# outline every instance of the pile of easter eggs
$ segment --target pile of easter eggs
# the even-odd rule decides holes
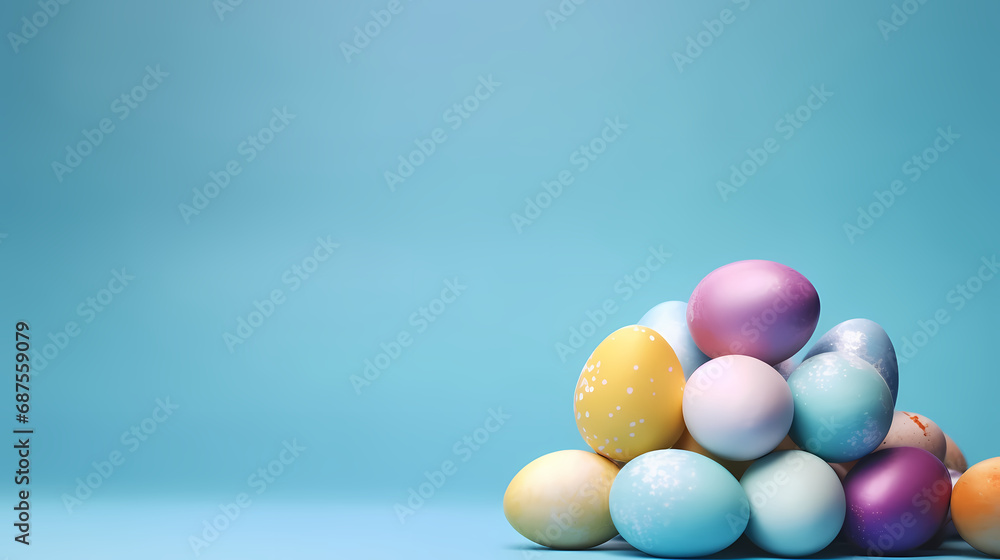
[[[957,534],[983,553],[1000,557],[1000,456],[968,468],[963,454],[938,425],[923,415],[897,410],[898,368],[894,347],[885,331],[873,320],[853,319],[840,323],[817,340],[799,364],[792,358],[809,342],[819,321],[820,303],[815,287],[799,272],[773,261],[753,260],[727,264],[702,279],[687,302],[669,301],[653,308],[636,323],[614,331],[597,346],[582,369],[572,397],[577,430],[593,451],[561,450],[533,460],[512,479],[504,497],[504,513],[515,530],[537,544],[558,549],[587,549],[619,536],[640,551],[659,557],[694,557],[715,554],[745,536],[763,551],[780,556],[804,556],[819,552],[839,538],[855,545],[859,554],[882,556],[934,545]]]

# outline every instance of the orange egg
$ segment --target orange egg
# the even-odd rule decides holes
[[[685,428],[681,436],[672,448],[694,452],[709,458],[720,464],[728,470],[738,481],[753,462],[754,461],[735,461],[724,459],[713,454],[702,446],[691,436],[689,431]]]
[[[952,492],[951,505],[951,514],[955,526],[962,538],[977,550],[995,557],[1000,557],[1000,456],[980,462],[971,467],[959,478]]]
[[[676,442],[683,430],[682,400],[685,381],[681,365],[674,351],[664,338],[650,327],[628,326],[614,332],[598,345],[583,368],[574,392],[574,413],[580,434],[597,453],[616,461],[626,462],[648,451],[668,448]]]

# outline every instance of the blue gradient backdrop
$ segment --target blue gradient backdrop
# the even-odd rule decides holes
[[[519,558],[535,551],[504,522],[499,503],[506,485],[521,466],[553,449],[584,448],[571,418],[570,388],[591,349],[607,334],[664,300],[685,299],[703,275],[727,262],[750,258],[778,260],[803,272],[818,288],[823,307],[817,335],[844,319],[864,316],[882,323],[899,349],[941,308],[949,318],[901,368],[899,406],[934,418],[963,447],[971,463],[1000,454],[996,423],[999,281],[970,281],[972,299],[952,293],[998,252],[998,4],[994,2],[596,2],[315,2],[43,2],[16,0],[2,5],[2,202],[0,208],[0,329],[28,320],[35,349],[31,390],[33,541],[30,550],[14,542],[9,509],[4,551],[27,556],[73,552],[78,557],[194,557],[190,539],[242,491],[254,500],[200,555],[207,557],[299,557],[423,555]],[[447,459],[458,471],[401,524],[394,507]],[[385,176],[435,133],[442,140],[406,180],[390,186]],[[239,345],[225,339],[276,289],[282,302]],[[734,192],[718,186],[769,140],[777,149]],[[626,126],[585,169],[578,151],[616,120]],[[57,169],[106,117],[113,128],[69,171]],[[209,199],[196,195],[232,159],[240,171]],[[510,417],[483,443],[465,444],[492,412]],[[244,141],[271,124],[279,128],[251,161]],[[610,298],[615,311],[592,331],[583,323]],[[875,191],[889,191],[897,179],[905,190],[880,212]],[[571,180],[554,199],[539,194],[566,169]],[[102,292],[122,268],[134,278],[118,293]],[[651,249],[670,254],[656,271],[641,272]],[[319,238],[336,245],[329,258],[311,267]],[[582,326],[583,346],[568,354],[558,350]],[[933,150],[939,129],[953,132],[947,151]],[[0,352],[0,364],[15,361],[12,334]],[[13,478],[6,475],[0,502],[14,502]],[[123,460],[105,477],[99,467],[117,451]],[[252,476],[269,466],[279,474],[263,484]],[[923,169],[907,163],[914,155],[935,159]],[[177,406],[168,417],[156,409],[159,398]],[[13,472],[16,460],[9,448],[0,470]],[[366,359],[387,367],[364,378]],[[456,118],[454,103],[476,108]],[[782,120],[799,110],[797,129]],[[306,450],[281,455],[286,443]]]

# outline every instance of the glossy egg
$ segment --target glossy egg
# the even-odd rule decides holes
[[[504,496],[503,507],[505,515],[512,527],[523,536],[540,545],[561,549],[585,549],[604,543],[618,534],[610,516],[608,498],[612,484],[620,469],[612,461],[593,453],[576,450],[564,450],[544,455],[525,466],[511,481]]]
[[[574,393],[574,413],[579,433],[597,453],[614,460],[626,462],[648,451],[668,448],[675,443],[683,431],[682,400],[685,382],[680,362],[667,341],[654,329],[641,326],[628,326],[614,332],[598,345],[583,368]]]
[[[811,555],[827,547],[841,531],[846,513],[846,499],[840,479],[831,467],[821,459],[807,451],[776,451],[752,463],[740,481],[750,503],[750,514],[747,535],[757,546],[772,554],[796,557]]]
[[[727,548],[743,534],[749,517],[749,504],[740,483],[722,466],[702,455],[687,451],[672,449],[649,452],[635,459],[622,468],[612,487],[609,499],[612,519],[621,536],[634,547],[647,554],[663,557],[693,557],[709,555]]]
[[[687,308],[687,320],[691,334],[698,347],[711,358],[733,354],[749,355],[770,364],[777,364],[791,357],[808,342],[816,327],[820,311],[820,300],[814,287],[805,277],[791,268],[775,262],[762,260],[748,260],[731,263],[715,270],[702,279],[693,292]]]
[[[941,461],[925,450],[911,447],[900,447],[880,450],[860,460],[847,476],[844,483],[848,509],[844,532],[848,539],[870,556],[880,556],[908,551],[926,544],[944,524],[952,489],[950,474]]]
[[[898,447],[916,447],[926,450],[943,462],[946,457],[947,442],[945,435],[936,423],[921,415],[902,411],[895,411],[889,432],[884,441],[880,444],[879,449]]]
[[[847,462],[861,458],[875,450],[888,434],[893,418],[893,400],[887,385],[871,364],[851,355],[838,353],[824,353],[805,360],[788,378],[794,401],[794,416],[789,435],[797,445],[829,462]]]
[[[873,365],[888,385],[894,402],[896,401],[898,392],[898,367],[896,354],[890,338],[882,327],[877,323],[868,319],[858,318],[845,321],[835,326],[825,333],[810,349],[806,355],[807,358],[826,352],[840,352],[853,355]]]
[[[951,437],[945,434],[946,446],[945,464],[949,469],[953,469],[959,472],[965,472],[968,467],[967,461],[962,451],[961,450]]]
[[[951,501],[951,516],[956,528],[962,538],[972,546],[983,553],[1000,558],[1000,456],[975,464],[963,473],[955,485]]]
[[[665,338],[675,352],[681,363],[685,378],[689,378],[695,369],[710,359],[697,347],[691,335],[686,321],[687,302],[679,301],[669,301],[657,305],[651,309],[639,320],[637,324],[652,328]]]
[[[684,422],[694,439],[711,453],[729,460],[743,461],[756,459],[772,451],[786,436],[792,423],[794,407],[791,391],[788,384],[775,369],[762,361],[748,356],[730,355],[713,359],[699,367],[691,376],[686,386],[683,401]]]

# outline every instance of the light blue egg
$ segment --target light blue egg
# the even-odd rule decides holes
[[[815,343],[806,355],[806,359],[819,354],[829,352],[840,352],[853,355],[873,365],[888,385],[895,404],[898,393],[898,363],[893,344],[884,329],[877,323],[868,319],[857,318],[842,322],[829,330]]]
[[[871,364],[850,354],[834,352],[820,354],[805,360],[788,378],[794,402],[794,414],[789,436],[801,448],[817,455],[827,462],[847,462],[861,458],[877,448],[886,437],[892,422],[894,406],[889,387]]]
[[[670,449],[652,451],[638,456],[623,467],[612,485],[609,500],[611,516],[617,530],[629,544],[650,555],[664,557],[693,557],[713,554],[730,546],[743,534],[748,522],[750,507],[740,483],[723,467],[709,458],[689,451]]]
[[[754,462],[739,480],[749,500],[751,512],[746,534],[759,547],[772,554],[793,557],[804,557],[820,551],[832,543],[842,528],[846,514],[845,492],[837,474],[827,463],[815,455],[804,451],[792,450],[774,452]]]
[[[686,319],[687,303],[680,301],[668,301],[657,305],[644,314],[636,324],[649,327],[658,332],[670,345],[675,352],[681,364],[686,380],[695,370],[710,359],[696,345],[690,333]]]

